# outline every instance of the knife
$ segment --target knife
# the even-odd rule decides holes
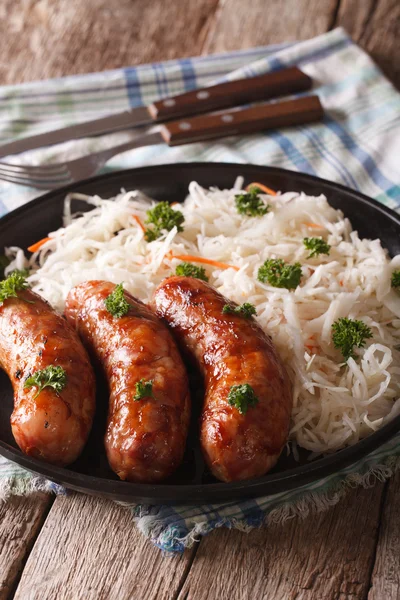
[[[303,124],[317,121],[323,119],[323,108],[317,95],[306,95],[295,99],[273,103],[258,104],[249,108],[228,110],[155,125],[145,129],[145,133],[140,134],[126,142],[82,157],[57,164],[27,167],[23,165],[12,165],[2,162],[0,166],[0,179],[41,189],[54,189],[93,176],[114,156],[132,149],[163,143],[174,146],[229,136],[258,132],[285,126]]]
[[[202,113],[262,100],[266,100],[307,90],[312,87],[312,79],[295,66],[270,73],[250,78],[226,82],[163,99],[146,106],[136,108],[91,121],[81,123],[10,142],[0,146],[0,158],[6,156],[83,137],[95,136],[128,128],[140,127]]]

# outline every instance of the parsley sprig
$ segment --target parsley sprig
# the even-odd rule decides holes
[[[274,287],[290,289],[295,289],[299,284],[302,276],[301,265],[297,262],[293,265],[288,264],[282,259],[267,259],[258,271],[258,280],[263,283],[267,283]]]
[[[253,389],[248,383],[244,383],[246,384],[235,385],[231,387],[228,396],[228,400],[229,404],[237,408],[240,414],[246,414],[248,409],[256,405],[259,401],[255,394]]]
[[[139,401],[144,398],[149,397],[154,397],[153,394],[152,387],[153,389],[153,382],[154,381],[150,380],[140,379],[135,385],[136,392],[134,396],[134,401]]]
[[[391,286],[394,288],[400,288],[400,270],[397,270],[393,272],[391,278]]]
[[[129,311],[130,306],[124,296],[123,283],[116,285],[114,291],[105,298],[104,303],[108,312],[115,318],[119,318],[127,314]]]
[[[14,270],[8,277],[2,281],[0,281],[0,305],[3,304],[6,299],[13,297],[18,298],[18,292],[26,289],[30,286],[26,280],[26,276],[24,272],[18,270]]]
[[[329,255],[331,247],[326,241],[319,237],[315,237],[309,238],[307,237],[303,239],[303,243],[306,249],[310,250],[310,253],[307,258],[312,258],[320,254],[324,254]]]
[[[146,240],[149,242],[156,240],[162,235],[163,230],[171,231],[176,226],[179,233],[183,231],[182,225],[184,221],[184,215],[179,211],[173,209],[167,201],[160,201],[154,208],[147,211],[147,217],[146,224],[151,224],[154,226],[146,229],[145,234]]]
[[[205,268],[194,265],[188,262],[183,262],[177,266],[175,271],[176,275],[196,278],[207,282],[210,280],[206,274]]]
[[[37,392],[33,399],[37,398],[44,388],[51,387],[58,393],[64,389],[67,383],[67,376],[65,370],[60,366],[51,365],[36,372],[25,380],[24,387],[25,388],[37,387]]]
[[[235,203],[238,213],[244,215],[253,217],[265,215],[268,211],[270,207],[269,205],[264,203],[259,196],[260,190],[256,187],[252,187],[249,192],[241,194],[235,195]]]
[[[348,318],[340,318],[332,324],[332,338],[335,348],[340,349],[345,360],[347,361],[350,357],[355,359],[354,347],[360,348],[364,346],[366,340],[372,337],[372,332],[369,326],[361,321]]]
[[[238,314],[243,316],[247,319],[256,314],[256,309],[254,305],[246,302],[239,306],[233,307],[229,304],[225,304],[222,310],[223,314]]]

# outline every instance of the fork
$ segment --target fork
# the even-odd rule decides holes
[[[12,164],[0,161],[0,179],[9,182],[44,190],[50,190],[65,186],[90,177],[96,174],[111,158],[128,150],[152,144],[160,143],[159,133],[155,134],[151,134],[139,135],[134,139],[122,144],[72,160],[64,162],[38,166],[20,165]]]
[[[39,166],[17,165],[0,161],[0,180],[46,190],[56,189],[95,175],[112,157],[131,149],[163,143],[173,146],[240,134],[258,132],[283,126],[302,124],[322,120],[323,110],[318,96],[312,95],[281,102],[262,104],[245,109],[224,111],[217,113],[201,115],[189,119],[174,121],[151,127],[133,139],[110,148],[75,159],[60,163]]]

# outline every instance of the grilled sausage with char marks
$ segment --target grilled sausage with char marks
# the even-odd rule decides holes
[[[169,324],[182,348],[196,361],[205,378],[205,398],[201,421],[200,439],[204,457],[212,473],[219,479],[226,482],[247,479],[261,476],[275,465],[287,439],[292,405],[291,390],[288,377],[271,340],[253,318],[247,319],[239,314],[223,314],[223,305],[235,306],[208,284],[196,278],[174,276],[164,280],[155,291],[152,301],[156,314]],[[258,401],[255,405],[249,406],[244,415],[227,400],[232,387],[246,384],[251,387]]]
[[[72,289],[67,297],[66,308],[67,319],[75,326],[85,345],[101,364],[107,377],[110,394],[109,412],[105,443],[109,464],[121,479],[137,482],[156,482],[168,477],[180,464],[184,453],[189,421],[190,403],[187,374],[175,342],[167,328],[148,307],[125,291],[123,296],[129,305],[129,313],[120,317],[115,317],[106,309],[105,300],[115,289],[115,285],[105,281],[88,281]],[[136,400],[137,383],[152,382],[151,394]]]
[[[87,440],[91,427],[95,409],[95,378],[88,356],[76,333],[66,321],[50,307],[46,301],[28,289],[18,291],[18,297],[7,298],[0,306],[0,365],[10,377],[14,391],[14,408],[11,418],[12,431],[17,444],[24,453],[51,463],[62,466],[72,463],[80,454]],[[64,388],[58,391],[52,387],[46,387],[39,392],[38,386],[26,387],[26,380],[50,366],[64,368],[66,379]]]

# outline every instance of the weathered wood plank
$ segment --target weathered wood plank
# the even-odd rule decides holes
[[[390,600],[400,597],[400,505],[399,501],[400,493],[400,473],[397,473],[389,483],[387,487],[380,527],[375,562],[372,575],[371,588],[368,596],[368,600]]]
[[[225,0],[221,5],[208,32],[203,52],[219,52],[289,41],[306,39],[327,32],[335,18],[338,0],[287,0],[283,2],[279,0],[251,0],[251,3],[240,0]]]
[[[5,84],[61,76],[69,74],[99,71],[154,61],[199,54],[203,43],[204,34],[218,4],[218,0],[185,0],[184,7],[180,0],[120,0],[111,3],[107,0],[71,0],[67,2],[51,0],[30,0],[24,1],[2,0],[0,7],[0,84]]]
[[[303,521],[295,519],[284,524],[256,530],[246,534],[235,531],[217,531],[205,538],[201,543],[188,576],[179,596],[179,600],[245,600],[252,598],[267,600],[336,600],[361,599],[366,597],[376,541],[383,484],[379,484],[372,489],[351,491],[343,501],[326,513],[310,517]],[[389,599],[389,595],[379,597]]]
[[[103,598],[126,600],[135,598],[142,600],[152,599],[165,600],[173,598],[186,574],[194,549],[178,556],[166,557],[139,533],[134,524],[130,512],[112,502],[78,494],[56,499],[27,562],[15,595],[15,600],[51,599],[96,600]]]
[[[335,26],[343,26],[353,38],[357,42],[367,51],[395,84],[400,88],[400,65],[398,59],[398,40],[400,28],[400,2],[395,0],[326,0],[322,3],[318,0],[268,0],[252,0],[251,5],[241,0],[225,0],[210,23],[203,52],[227,51],[242,48],[293,40],[306,39],[325,32]]]
[[[400,26],[400,4],[399,0],[356,0],[341,0],[340,7],[335,25],[342,25],[352,37],[356,41],[369,53],[392,81],[400,88],[399,38]]]
[[[47,494],[38,493],[29,498],[15,497],[8,501],[0,504],[0,600],[5,600],[12,591],[33,543],[41,527],[49,505],[52,500]]]

